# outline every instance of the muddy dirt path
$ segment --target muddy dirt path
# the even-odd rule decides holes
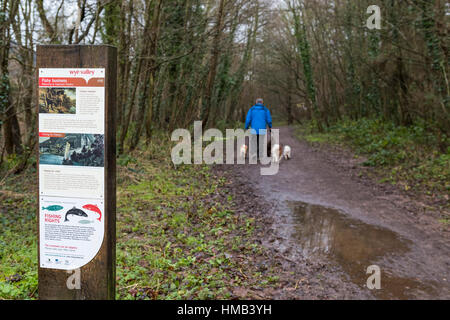
[[[260,165],[223,166],[235,176],[237,190],[245,195],[245,188],[251,188],[247,200],[251,203],[255,194],[264,204],[261,214],[270,220],[262,242],[265,246],[278,252],[289,263],[283,266],[299,279],[289,295],[277,294],[280,298],[317,298],[358,299],[362,298],[389,299],[450,299],[450,249],[448,232],[442,231],[435,217],[427,216],[410,204],[405,208],[408,199],[391,192],[387,193],[373,183],[358,181],[350,171],[329,161],[325,152],[313,150],[307,143],[295,139],[292,128],[280,128],[280,142],[292,147],[292,160],[280,162],[279,174],[272,176],[260,176]],[[366,285],[367,277],[366,270],[369,265],[378,265],[381,271],[381,290],[369,290]],[[309,294],[304,291],[303,281],[308,284]]]

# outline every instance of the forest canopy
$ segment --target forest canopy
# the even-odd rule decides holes
[[[0,123],[1,129],[0,162],[7,158],[21,156],[16,171],[24,167],[37,143],[36,116],[39,97],[34,81],[36,44],[109,44],[118,47],[117,125],[118,151],[122,153],[135,149],[141,141],[149,143],[155,130],[169,132],[178,127],[188,127],[196,120],[202,120],[205,126],[232,127],[242,120],[256,97],[264,96],[266,105],[290,123],[310,120],[318,131],[344,119],[376,118],[402,126],[419,125],[436,136],[440,150],[448,148],[450,125],[448,58],[449,4],[442,0],[379,0],[375,1],[287,0],[118,0],[0,0]],[[366,25],[369,5],[378,5],[381,16],[381,29],[369,29]]]

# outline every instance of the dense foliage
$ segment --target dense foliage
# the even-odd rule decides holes
[[[438,137],[440,150],[444,152],[449,144],[447,138],[450,132],[450,92],[448,78],[448,30],[449,7],[447,1],[435,1],[412,0],[399,1],[387,0],[373,1],[285,0],[285,10],[277,11],[272,19],[272,27],[261,30],[261,46],[257,47],[256,73],[260,90],[272,93],[272,98],[289,115],[290,121],[311,118],[315,120],[316,127],[320,129],[346,117],[356,120],[366,117],[379,118],[396,125],[409,126],[426,123],[426,128]],[[366,12],[370,5],[378,5],[380,9],[381,29],[369,29],[365,22],[372,16]]]

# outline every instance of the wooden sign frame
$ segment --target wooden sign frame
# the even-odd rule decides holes
[[[104,210],[103,214],[104,232],[103,241],[98,252],[92,260],[76,271],[60,270],[41,266],[41,261],[38,262],[38,285],[39,299],[115,299],[116,231],[116,92],[117,70],[117,48],[106,45],[44,45],[37,46],[36,69],[36,76],[37,114],[39,115],[39,70],[43,68],[105,68],[104,81],[105,92],[104,103],[105,108],[104,115]],[[68,285],[70,277],[79,276],[78,286],[72,287]],[[41,214],[39,206],[37,211],[38,227],[38,235],[44,231],[39,229]],[[37,167],[39,172],[39,150],[37,150]],[[39,136],[39,116],[37,116],[37,132]],[[38,260],[40,256],[40,243],[38,243]],[[40,202],[40,195],[38,190],[38,206]]]

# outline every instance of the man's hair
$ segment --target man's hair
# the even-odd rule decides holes
[[[258,98],[257,100],[256,98],[256,103],[261,103],[262,104],[263,103],[263,99],[262,98]]]

